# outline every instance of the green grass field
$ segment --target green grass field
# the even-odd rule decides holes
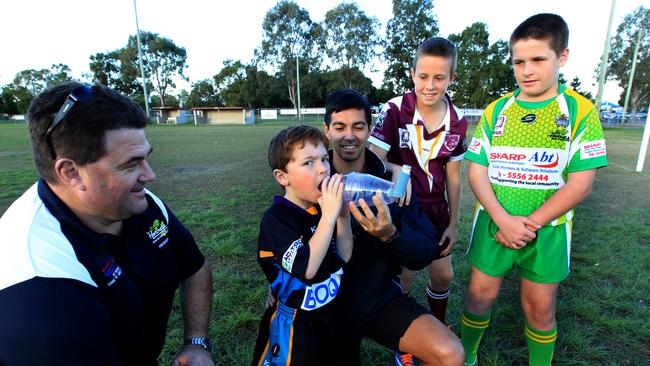
[[[215,294],[210,332],[215,344],[215,357],[219,365],[248,365],[266,297],[265,280],[255,260],[258,223],[273,194],[282,193],[272,179],[266,160],[266,147],[270,138],[283,124],[242,126],[151,126],[146,131],[155,151],[149,160],[159,179],[148,187],[164,199],[192,232],[212,265]],[[572,274],[561,286],[557,307],[559,330],[555,365],[650,365],[650,155],[643,173],[634,172],[642,131],[638,129],[606,130],[610,166],[598,172],[593,194],[576,210],[572,256]],[[492,323],[483,340],[479,357],[482,365],[522,365],[527,363],[527,350],[523,336],[523,323],[518,294],[518,278],[516,273],[507,278],[493,312]],[[31,152],[25,124],[0,124],[0,214],[37,178],[31,160]],[[454,331],[459,332],[459,318],[470,270],[462,255],[467,248],[474,197],[465,183],[463,187],[459,242],[453,259],[456,275],[452,289],[448,318]],[[179,308],[175,306],[169,325],[168,341],[159,361],[167,365],[182,343],[182,325]],[[390,365],[390,353],[368,340],[363,349],[364,365]],[[424,273],[419,273],[412,292],[424,304]]]

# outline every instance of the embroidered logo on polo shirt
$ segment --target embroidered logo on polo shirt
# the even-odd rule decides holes
[[[108,255],[107,256],[104,266],[102,268],[102,273],[104,277],[107,281],[107,286],[112,286],[121,275],[122,271],[121,267],[117,264],[112,256]]]
[[[147,233],[148,237],[151,239],[153,244],[155,244],[159,241],[164,238],[164,240],[159,244],[157,244],[158,248],[162,248],[168,241],[167,235],[168,231],[168,226],[162,221],[156,219],[151,226],[149,231]]]

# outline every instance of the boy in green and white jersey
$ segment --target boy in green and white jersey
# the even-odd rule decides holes
[[[607,166],[605,142],[597,111],[587,99],[558,82],[559,70],[568,60],[568,27],[562,18],[553,14],[538,14],[526,20],[516,28],[509,41],[515,75],[519,88],[490,104],[484,113],[465,156],[470,162],[469,183],[479,202],[474,221],[468,259],[473,267],[461,325],[461,341],[465,349],[467,365],[477,365],[477,352],[480,339],[489,322],[492,305],[498,294],[504,275],[516,266],[521,276],[521,302],[526,319],[525,334],[528,343],[530,365],[550,365],[557,333],[555,306],[559,282],[568,276],[573,208],[590,193],[597,168]]]

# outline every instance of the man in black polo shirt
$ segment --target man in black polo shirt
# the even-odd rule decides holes
[[[412,298],[402,293],[398,276],[402,266],[415,270],[423,268],[439,255],[435,246],[430,243],[439,241],[440,235],[421,210],[414,196],[409,205],[400,207],[396,204],[387,205],[377,197],[372,199],[378,208],[371,210],[366,204],[348,205],[354,218],[352,225],[354,244],[352,256],[346,267],[339,292],[341,311],[341,324],[347,328],[341,332],[337,352],[342,359],[338,364],[359,364],[359,347],[364,335],[393,350],[411,354],[420,359],[423,365],[463,365],[464,351],[458,339],[452,332]],[[331,93],[326,100],[325,131],[333,147],[330,156],[332,174],[337,173],[363,172],[390,180],[390,174],[377,156],[365,147],[370,131],[371,116],[369,103],[361,94],[351,89],[342,89]],[[396,357],[396,364],[413,364],[411,359]]]
[[[69,82],[49,88],[35,98],[27,112],[35,165],[41,178],[10,206],[0,221],[0,365],[155,365],[164,343],[168,318],[176,289],[181,287],[181,302],[186,340],[185,345],[174,361],[175,365],[213,365],[210,342],[207,337],[212,294],[210,268],[190,233],[159,198],[144,188],[156,178],[146,159],[152,150],[145,136],[146,116],[134,102],[106,87]]]

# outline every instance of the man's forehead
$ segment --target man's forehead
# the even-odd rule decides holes
[[[365,110],[361,109],[352,108],[343,110],[337,112],[333,112],[331,116],[331,124],[363,123],[368,124],[365,118]]]
[[[105,146],[107,153],[120,152],[127,153],[127,151],[144,150],[147,154],[151,148],[145,134],[144,129],[126,128],[122,128],[120,129],[114,129],[105,131],[104,140]]]

